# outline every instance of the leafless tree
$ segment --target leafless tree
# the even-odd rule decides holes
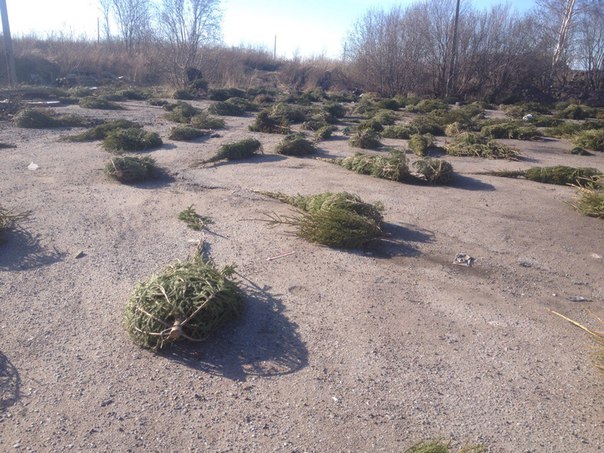
[[[600,1],[592,1],[584,6],[578,13],[577,21],[578,25],[576,28],[574,39],[575,49],[574,61],[577,67],[585,71],[588,89],[593,90],[600,90],[604,89],[604,2]]]
[[[104,17],[104,26],[107,38],[110,38],[110,23],[113,21],[116,25],[119,32],[119,37],[125,45],[129,53],[134,53],[149,34],[151,27],[151,16],[148,0],[99,0],[100,7]]]
[[[173,82],[182,86],[186,81],[186,68],[199,66],[202,46],[218,40],[221,26],[221,19],[220,0],[162,0],[160,6],[158,17],[159,32],[162,40],[166,45],[164,56],[170,76]]]

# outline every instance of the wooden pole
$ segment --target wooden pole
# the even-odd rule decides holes
[[[2,17],[2,25],[7,65],[8,75],[8,81],[10,86],[13,87],[16,85],[17,81],[14,54],[10,31],[6,0],[0,0],[0,13]]]

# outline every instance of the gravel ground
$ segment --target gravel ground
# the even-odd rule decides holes
[[[0,189],[2,204],[33,211],[32,218],[0,248],[0,450],[33,452],[92,451],[254,451],[299,452],[400,451],[423,439],[444,438],[456,446],[480,443],[493,452],[599,452],[604,450],[603,375],[593,365],[593,343],[587,334],[551,313],[553,309],[596,329],[604,313],[604,221],[580,216],[566,203],[572,199],[573,188],[475,174],[482,171],[563,164],[604,169],[604,152],[590,158],[565,154],[571,144],[553,139],[529,142],[511,141],[525,156],[519,163],[450,157],[457,174],[452,187],[430,187],[401,184],[360,175],[312,158],[287,158],[272,153],[280,136],[247,132],[253,117],[227,118],[228,128],[218,136],[194,143],[171,142],[165,138],[171,126],[160,108],[129,101],[125,112],[100,112],[65,106],[60,110],[104,118],[133,118],[164,137],[164,148],[149,153],[172,177],[144,185],[128,186],[109,181],[101,170],[110,155],[95,143],[65,143],[58,138],[80,130],[25,130],[0,122],[0,141],[17,144],[17,148],[1,150]],[[132,286],[173,261],[190,255],[199,236],[176,218],[191,203],[197,212],[214,219],[204,236],[218,265],[235,263],[247,296],[244,315],[201,345],[171,347],[159,355],[132,345],[120,322]],[[344,190],[358,194],[366,201],[384,203],[389,240],[361,251],[341,251],[310,244],[290,234],[287,227],[268,228],[265,213],[288,214],[290,207],[255,192],[265,190],[295,195]],[[194,163],[214,155],[219,145],[253,135],[262,141],[265,155],[242,162],[200,167]],[[354,152],[341,135],[320,144],[320,157],[346,156]],[[459,251],[477,258],[474,266],[465,268],[451,264]],[[572,296],[583,296],[587,302],[570,302]],[[31,161],[40,166],[35,172],[27,169]]]

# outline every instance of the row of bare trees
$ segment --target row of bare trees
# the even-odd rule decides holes
[[[499,99],[527,88],[549,91],[580,71],[586,82],[586,89],[604,90],[604,0],[538,0],[536,9],[521,15],[507,6],[495,6],[488,10],[479,10],[469,6],[467,1],[445,0],[421,0],[405,8],[397,7],[387,10],[370,10],[357,21],[347,39],[345,59],[356,82],[366,89],[388,95],[412,92],[416,93]],[[460,6],[457,22],[455,8]]]
[[[152,3],[147,0],[98,0],[103,16],[104,37],[107,42],[115,41],[126,48],[131,55],[149,52],[155,53],[149,59],[177,85],[186,83],[186,68],[199,67],[202,55],[201,50],[203,46],[218,40],[221,23],[220,0],[160,0]],[[159,56],[156,49],[160,49]]]

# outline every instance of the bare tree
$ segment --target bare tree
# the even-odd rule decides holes
[[[221,24],[220,0],[162,0],[158,17],[159,31],[162,38],[167,47],[164,55],[172,81],[178,85],[184,85],[186,81],[186,72],[187,68],[199,66],[201,55],[201,46],[218,41]]]
[[[141,44],[150,33],[151,25],[151,16],[148,0],[99,0],[100,9],[103,15],[104,25],[104,29],[107,40],[110,40],[110,25],[113,21],[117,27],[120,38],[125,45],[130,54],[138,51]]]
[[[574,36],[575,42],[575,56],[574,61],[577,67],[585,71],[588,90],[600,90],[604,89],[604,6],[602,1],[592,1],[579,11],[577,19],[578,25]]]

